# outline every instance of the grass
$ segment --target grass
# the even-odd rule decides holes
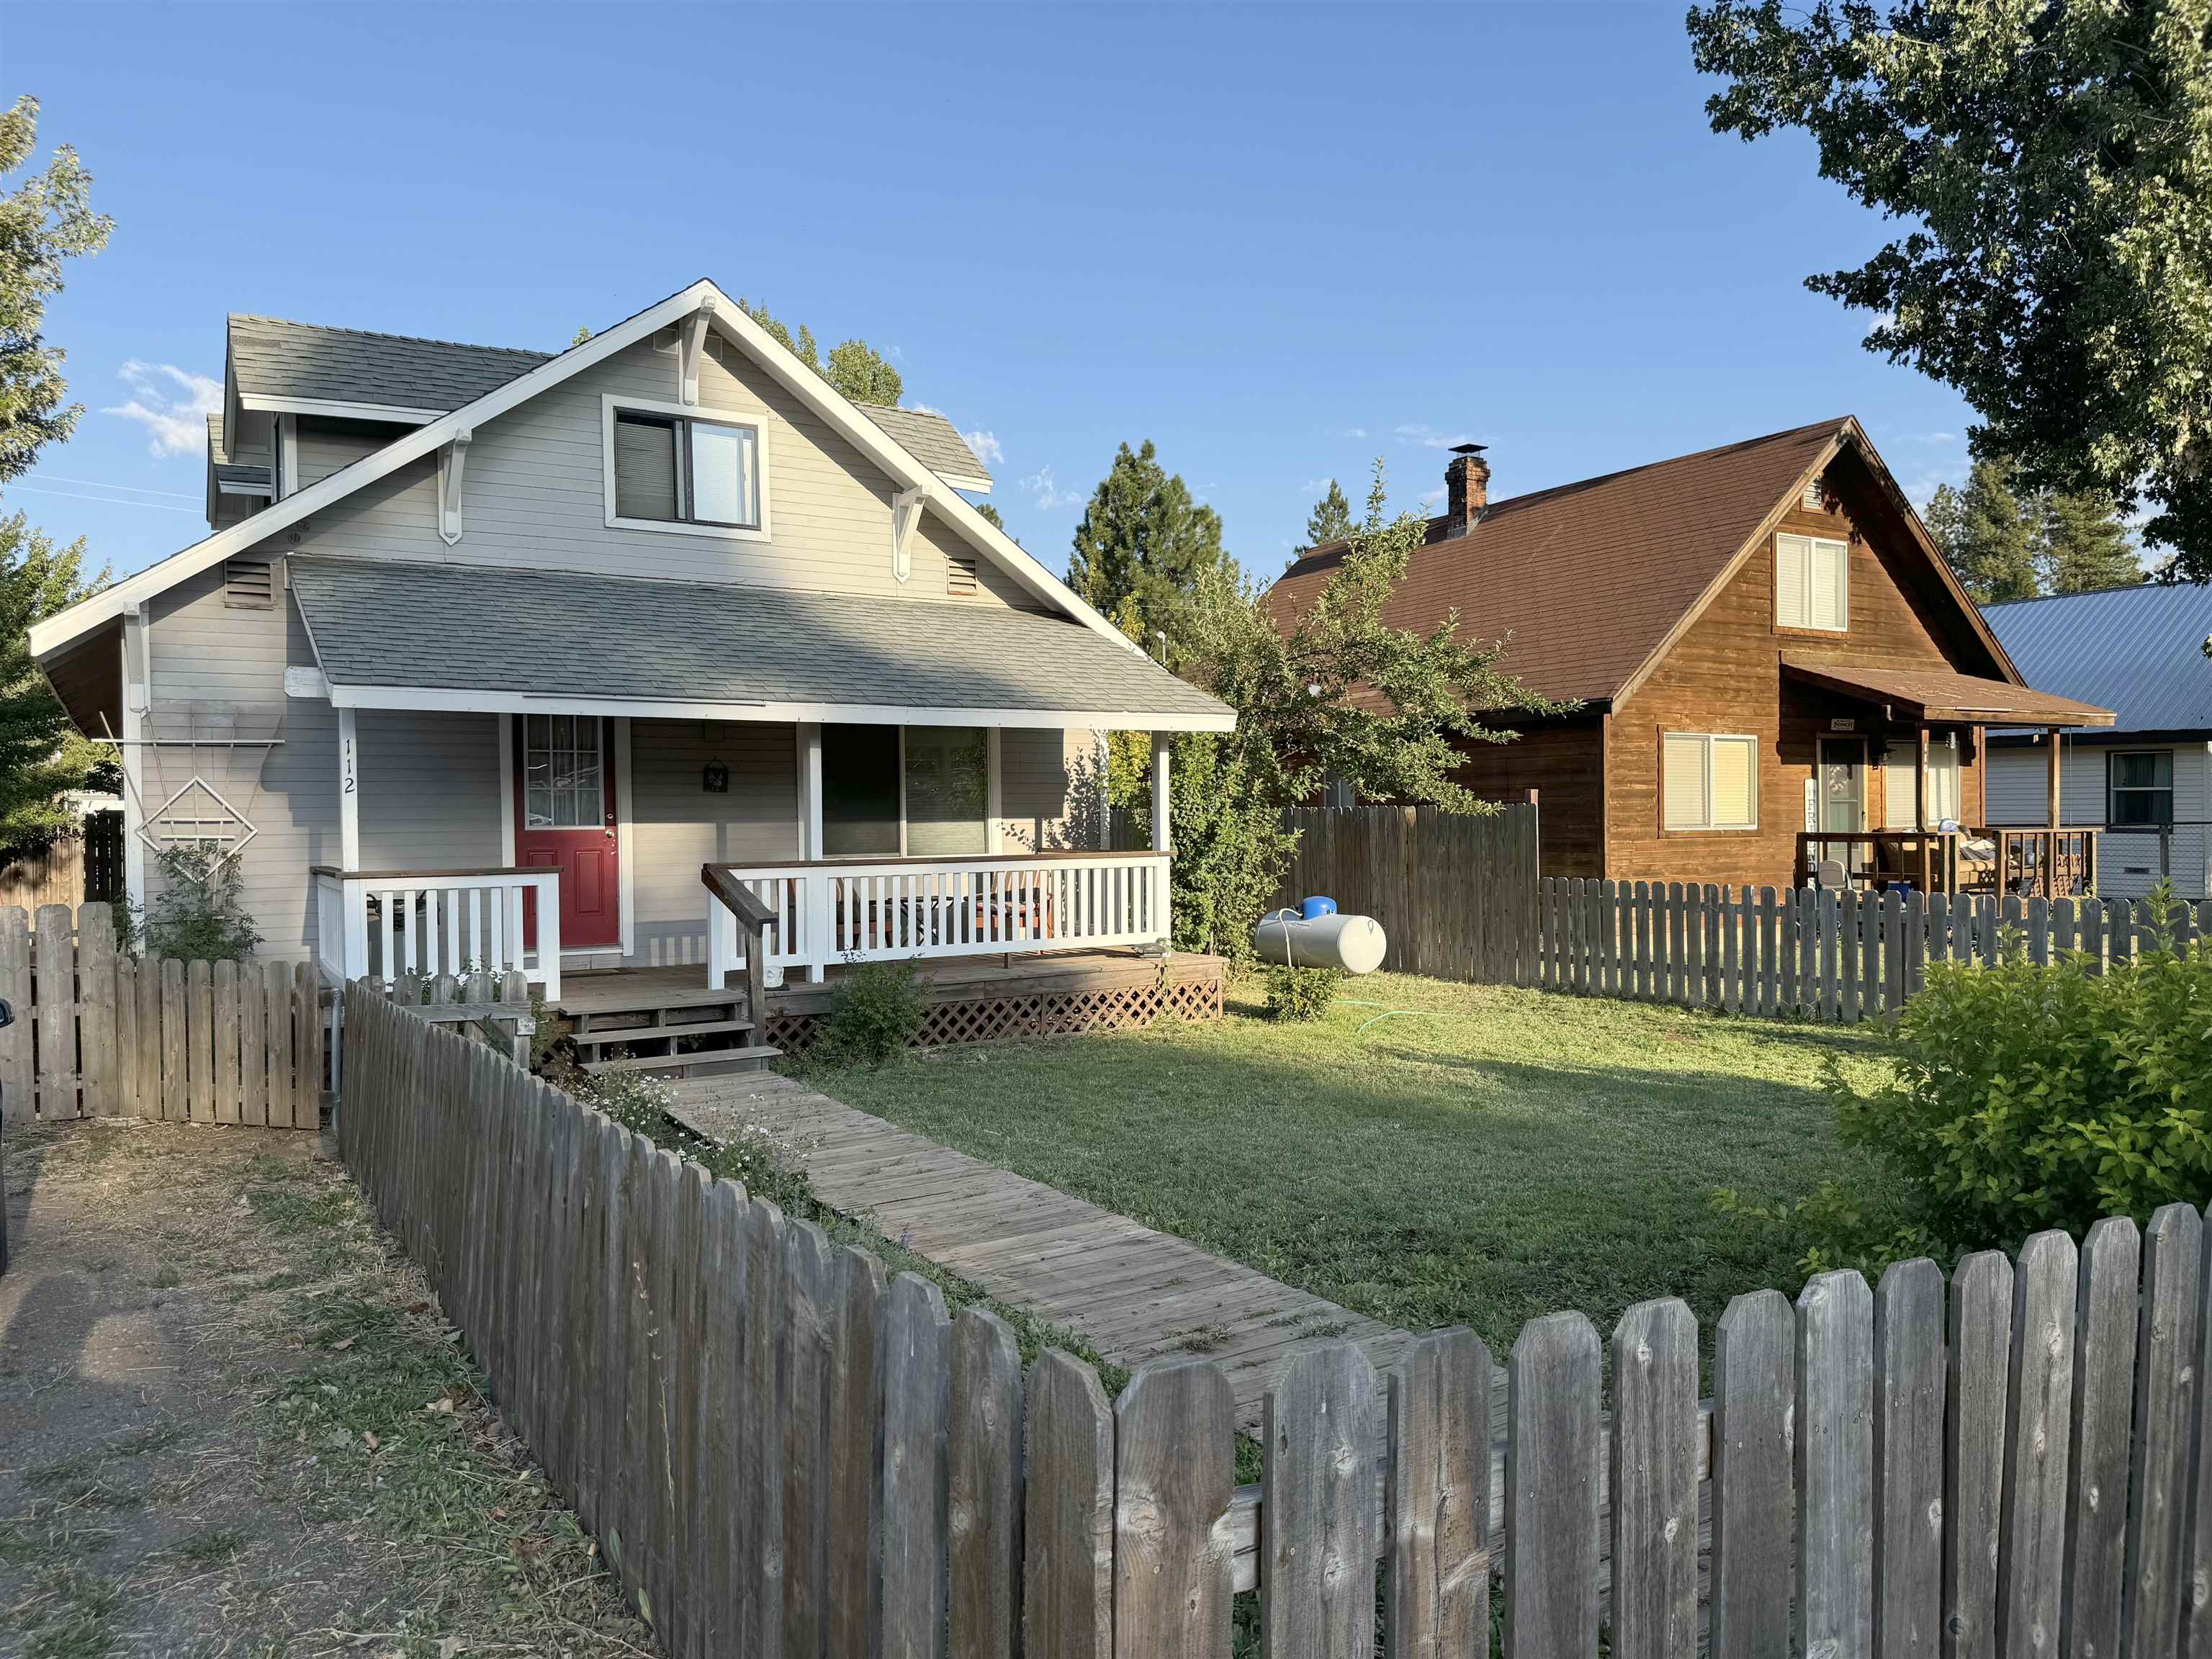
[[[1302,1025],[1263,1018],[1257,981],[1231,986],[1230,1015],[1218,1024],[1164,1024],[1143,1031],[933,1052],[878,1071],[813,1069],[807,1080],[830,1095],[980,1158],[1206,1246],[1359,1312],[1410,1328],[1468,1323],[1501,1355],[1525,1320],[1559,1309],[1581,1309],[1606,1333],[1626,1306],[1650,1297],[1684,1296],[1709,1330],[1735,1291],[1796,1282],[1786,1248],[1756,1220],[1716,1212],[1709,1194],[1727,1185],[1749,1204],[1794,1197],[1856,1166],[1836,1139],[1833,1108],[1820,1083],[1831,1064],[1863,1073],[1878,1066],[1864,1032],[1389,975],[1353,981],[1323,1019]]]

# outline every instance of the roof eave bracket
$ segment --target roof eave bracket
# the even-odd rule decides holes
[[[448,546],[457,545],[463,538],[462,490],[465,457],[473,435],[472,428],[462,428],[438,452],[438,532],[442,542]]]
[[[895,492],[892,501],[892,568],[896,581],[906,583],[911,576],[911,540],[929,493],[926,484]]]
[[[679,337],[680,356],[679,402],[688,407],[698,404],[699,367],[707,333],[715,307],[711,295],[684,322]]]

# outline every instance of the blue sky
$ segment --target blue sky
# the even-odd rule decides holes
[[[85,419],[6,500],[128,572],[204,534],[196,401],[219,374],[228,310],[550,350],[706,275],[833,340],[857,333],[895,357],[908,394],[981,434],[1009,527],[1054,570],[1117,442],[1147,438],[1223,516],[1231,548],[1255,572],[1279,570],[1330,475],[1358,501],[1370,460],[1385,459],[1396,506],[1437,490],[1449,441],[1488,442],[1498,497],[1848,411],[1858,415],[1914,497],[1963,471],[1967,410],[1952,392],[1860,349],[1866,319],[1802,289],[1805,274],[1863,260],[1886,228],[1815,175],[1809,144],[1791,134],[1749,146],[1707,131],[1675,0],[1619,5],[773,7],[16,6],[0,26],[0,90],[43,100],[42,142],[76,144],[118,229],[103,255],[76,264],[48,319]]]

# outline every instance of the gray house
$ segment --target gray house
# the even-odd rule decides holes
[[[145,897],[164,848],[191,842],[238,860],[266,955],[315,960],[331,981],[412,969],[520,967],[559,1000],[563,972],[669,969],[704,990],[727,973],[700,866],[727,865],[777,915],[765,951],[770,983],[872,957],[985,957],[1157,945],[1168,931],[1166,855],[1105,852],[1097,789],[1103,733],[1150,732],[1164,787],[1164,733],[1230,727],[1226,708],[1162,670],[971,506],[990,476],[943,416],[853,404],[765,333],[714,284],[702,281],[559,355],[483,348],[240,316],[229,319],[223,412],[210,419],[207,537],[34,629],[31,648],[82,731],[119,744],[126,771],[130,890]]]
[[[2066,734],[2062,788],[2063,823],[2105,828],[2099,846],[2098,890],[2110,896],[2141,896],[2163,874],[2181,896],[2197,901],[2212,893],[2212,665],[2203,649],[2212,633],[2212,588],[2200,584],[2148,584],[2086,593],[2049,597],[1984,607],[1984,616],[2009,656],[2033,685],[2115,710],[2112,726]],[[1992,825],[2045,823],[2046,734],[1993,731],[1986,786],[1987,818]]]

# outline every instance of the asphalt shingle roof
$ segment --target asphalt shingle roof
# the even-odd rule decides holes
[[[243,396],[367,404],[446,412],[480,398],[544,363],[554,355],[525,349],[487,347],[320,325],[234,313],[229,319],[231,362],[238,389]],[[948,418],[938,411],[855,405],[880,428],[933,471],[954,477],[989,478],[990,475]]]
[[[513,568],[294,556],[290,581],[325,675],[337,685],[395,685],[709,702],[789,702],[1221,717],[1226,708],[1134,651],[1121,648],[1078,622],[989,605],[662,581]]]
[[[2117,732],[2212,731],[2212,664],[2203,654],[2203,642],[2212,633],[2212,587],[2203,584],[2147,584],[2094,592],[2043,598],[1984,607],[1985,619],[2027,680],[2039,688],[2115,710]]]

